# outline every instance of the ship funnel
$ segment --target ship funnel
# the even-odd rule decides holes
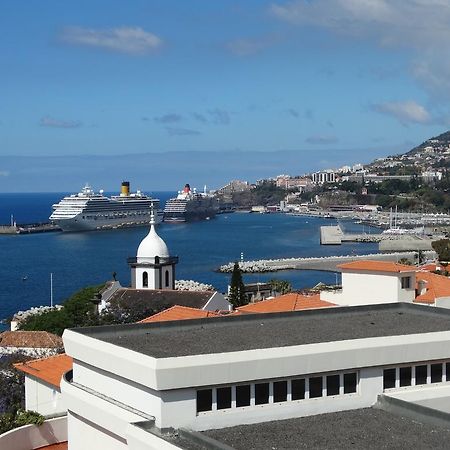
[[[185,186],[183,190],[183,192],[188,193],[189,193],[191,189],[190,190],[190,186],[189,184],[185,184]]]
[[[129,196],[130,192],[130,183],[127,181],[123,181],[121,187],[121,192],[120,196],[125,196],[125,197]]]

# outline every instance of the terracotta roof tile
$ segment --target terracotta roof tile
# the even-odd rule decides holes
[[[310,296],[306,296],[296,293],[290,293],[271,299],[253,303],[237,308],[240,313],[260,313],[281,312],[301,310],[337,306],[334,304],[320,299],[320,294]]]
[[[142,320],[138,323],[147,323],[164,321],[181,320],[195,319],[211,317],[217,317],[221,315],[221,314],[215,312],[198,309],[179,305],[174,305],[174,306]]]
[[[417,296],[414,302],[419,303],[434,304],[437,299],[445,297],[450,297],[450,279],[445,276],[437,274],[426,272],[416,272],[416,280],[417,288],[420,288],[423,282],[425,283],[425,292],[422,294]]]
[[[351,262],[338,265],[337,267],[341,269],[348,270],[357,270],[377,272],[389,272],[393,273],[412,272],[416,271],[415,267],[387,261],[358,260]]]
[[[14,367],[19,370],[34,377],[42,380],[56,387],[60,388],[60,381],[63,374],[72,369],[73,361],[71,357],[65,354],[61,354],[45,358],[28,361],[27,362],[14,364]]]
[[[61,337],[45,331],[6,331],[0,334],[0,347],[7,347],[30,348],[55,348],[53,349],[63,348],[63,342]]]

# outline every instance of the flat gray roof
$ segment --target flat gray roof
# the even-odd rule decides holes
[[[293,419],[238,426],[224,429],[204,431],[202,434],[234,449],[241,450],[320,449],[365,449],[369,450],[388,449],[422,449],[445,448],[448,444],[450,437],[450,430],[436,426],[422,423],[378,409],[367,408],[356,410],[324,414]]]
[[[415,334],[450,330],[450,310],[419,305],[395,303],[395,304],[329,308],[324,309],[266,314],[255,314],[180,321],[139,324],[106,326],[74,329],[73,331],[116,345],[157,358],[176,357],[191,355],[219,353],[256,349],[299,345],[374,337]]]

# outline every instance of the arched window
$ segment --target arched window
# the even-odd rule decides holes
[[[169,287],[169,270],[166,270],[165,275],[165,287]]]
[[[145,270],[142,275],[142,286],[145,287],[143,288],[148,287],[148,274]]]

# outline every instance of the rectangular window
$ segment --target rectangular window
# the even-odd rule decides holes
[[[416,385],[422,385],[427,383],[427,365],[419,365],[421,366],[416,366],[415,371],[415,377]]]
[[[217,388],[217,409],[224,409],[231,408],[231,399],[232,395],[231,391],[231,387],[225,387],[223,388]]]
[[[205,390],[198,390],[197,393],[197,412],[208,411],[212,410],[212,389],[207,389]]]
[[[384,369],[383,374],[383,389],[388,389],[393,388],[395,387],[396,373],[395,367],[390,369]]]
[[[305,397],[305,379],[296,379],[291,381],[291,390],[292,400],[297,400],[304,399]]]
[[[440,364],[431,364],[431,382],[433,383],[442,382],[442,373],[443,371],[442,367],[442,363],[438,363]]]
[[[309,396],[310,398],[314,398],[321,397],[322,396],[323,382],[323,381],[322,377],[313,377],[309,379]]]
[[[411,277],[402,277],[401,280],[401,288],[404,289],[409,289],[411,284]]]
[[[275,403],[288,401],[287,400],[287,381],[279,381],[273,383],[273,391],[274,401]]]
[[[261,404],[265,404],[269,402],[269,383],[258,383],[260,384],[255,384],[255,403],[256,405]]]
[[[239,385],[237,386],[236,387],[236,407],[240,407],[249,406],[250,404],[250,400],[251,394],[250,385]]]
[[[401,367],[399,371],[400,373],[400,386],[411,386],[412,380],[411,382],[412,374],[412,368],[410,367]]]
[[[331,375],[326,377],[326,382],[327,396],[338,395],[339,395],[340,383],[340,379],[339,375]]]
[[[357,374],[355,373],[348,373],[344,374],[344,394],[351,393],[353,393],[357,391]]]
[[[450,381],[450,363],[446,363],[446,381]]]

